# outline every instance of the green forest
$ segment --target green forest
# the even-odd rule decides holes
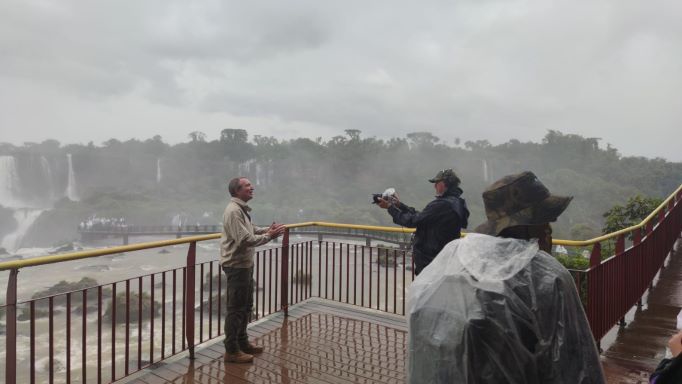
[[[64,144],[54,140],[21,145],[0,144],[0,156],[15,157],[23,200],[44,204],[51,199],[51,208],[42,213],[24,239],[24,245],[49,246],[76,238],[77,224],[90,217],[123,217],[131,224],[170,224],[173,217],[180,215],[190,224],[217,224],[228,198],[227,181],[234,176],[249,177],[257,189],[251,204],[255,223],[317,221],[365,224],[392,225],[389,214],[370,203],[370,195],[395,186],[403,202],[419,210],[435,196],[433,186],[427,180],[443,168],[453,168],[462,180],[462,188],[471,212],[470,229],[485,220],[481,196],[483,189],[502,176],[526,170],[533,171],[553,194],[574,196],[574,200],[555,226],[555,238],[586,239],[601,233],[605,225],[604,213],[636,195],[663,199],[682,183],[682,163],[672,163],[659,158],[623,157],[617,149],[599,140],[550,130],[536,142],[523,142],[513,139],[495,146],[485,140],[447,143],[428,132],[415,132],[386,140],[364,136],[360,130],[349,130],[328,140],[305,138],[282,140],[272,137],[253,135],[242,129],[224,129],[217,140],[207,140],[205,132],[191,131],[186,142],[169,145],[158,135],[148,139],[122,141],[111,139],[99,145]],[[73,171],[79,199],[74,202],[62,196],[68,177],[67,154],[71,154]],[[0,208],[0,237],[12,229],[12,218],[9,210]],[[49,178],[45,180],[45,161],[49,164]]]

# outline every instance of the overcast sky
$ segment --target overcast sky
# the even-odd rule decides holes
[[[188,132],[201,131],[214,140],[223,128],[245,128],[250,134],[271,135],[280,139],[305,136],[329,138],[348,129],[361,129],[363,136],[393,137],[416,131],[430,131],[452,146],[455,137],[462,141],[486,139],[496,144],[512,139],[540,141],[548,129],[600,138],[625,154],[681,161],[680,138],[682,115],[682,1],[512,1],[477,0],[465,1],[260,1],[112,0],[106,1],[0,0],[0,141],[19,143],[55,138],[63,143],[100,143],[108,139],[149,138],[159,133],[170,144],[188,140]]]

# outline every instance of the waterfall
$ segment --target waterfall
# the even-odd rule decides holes
[[[244,177],[246,176],[246,172],[248,169],[248,164],[246,163],[239,163],[238,166],[238,173],[240,177]]]
[[[44,210],[43,209],[21,208],[14,211],[14,219],[17,221],[18,225],[15,231],[5,236],[0,244],[0,246],[4,248],[9,252],[15,252],[21,245],[21,241],[31,226]]]
[[[16,159],[12,156],[0,156],[0,205],[13,209],[13,216],[18,225],[14,231],[0,238],[0,246],[10,252],[14,252],[17,248],[21,246],[21,241],[31,226],[44,210],[36,208],[26,208],[29,204],[20,197],[22,190],[20,183],[20,178],[18,172]],[[41,157],[41,166],[51,188],[51,170],[46,158]]]
[[[184,223],[185,225],[187,220],[184,216],[184,214],[177,214],[175,215],[174,215],[171,221],[171,225],[175,227],[182,227]]]
[[[483,169],[483,179],[485,182],[489,182],[490,180],[487,160],[483,159],[482,161]]]
[[[55,196],[53,183],[52,178],[52,173],[50,165],[48,161],[45,156],[41,156],[40,160],[42,169],[43,175],[46,181],[48,188],[48,195],[50,200],[53,200]]]
[[[156,179],[157,183],[160,183],[162,179],[161,166],[161,162],[160,158],[157,158],[157,170]]]
[[[255,163],[255,159],[251,159],[239,164],[238,163],[238,168],[239,174],[240,176],[249,178],[250,176],[251,169],[251,165]]]
[[[24,204],[16,197],[19,194],[20,190],[19,180],[16,163],[16,159],[12,156],[0,156],[0,205],[7,207],[19,207]]]
[[[269,185],[271,185],[274,174],[274,166],[272,163],[272,161],[270,161],[268,165],[268,166],[266,174],[266,183]]]
[[[494,162],[491,161],[490,164],[486,163],[486,164],[488,171],[488,177],[490,182],[494,182],[496,180],[495,178],[494,171],[492,165]]]
[[[256,178],[256,185],[260,185],[265,181],[261,179],[262,168],[261,164],[257,163],[256,164],[255,174]]]
[[[73,167],[72,155],[67,153],[68,167],[68,182],[66,191],[66,195],[70,200],[75,201],[80,201],[77,192],[76,186],[75,173]]]

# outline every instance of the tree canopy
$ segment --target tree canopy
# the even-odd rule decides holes
[[[628,201],[637,195],[664,198],[682,183],[682,164],[638,157],[623,157],[610,145],[600,145],[600,140],[551,130],[538,142],[523,142],[513,139],[495,146],[484,139],[451,146],[431,133],[420,131],[386,139],[364,136],[360,130],[350,129],[327,140],[320,138],[298,138],[286,140],[268,136],[254,135],[243,129],[228,128],[221,131],[217,140],[211,140],[201,131],[190,131],[187,142],[169,145],[158,135],[145,140],[108,140],[100,145],[62,144],[54,140],[17,146],[0,143],[0,155],[15,156],[25,199],[35,201],[59,198],[66,189],[68,168],[65,154],[71,154],[81,202],[62,202],[37,222],[35,227],[70,226],[93,214],[125,218],[137,224],[167,224],[174,215],[182,212],[197,222],[218,223],[227,198],[227,180],[238,175],[250,178],[257,190],[253,203],[255,222],[293,222],[315,220],[386,225],[392,224],[389,215],[369,203],[369,196],[390,187],[397,188],[402,201],[421,210],[434,196],[433,185],[427,181],[438,169],[453,168],[462,181],[461,186],[471,211],[470,229],[485,220],[481,194],[485,187],[505,175],[531,169],[554,194],[574,196],[573,202],[555,225],[556,238],[573,238],[593,235],[629,223],[629,210],[650,212],[648,200],[635,200],[638,205],[628,208]],[[50,177],[46,176],[42,157],[50,164]],[[614,204],[625,204],[623,211],[610,211]],[[12,224],[10,219],[0,217],[0,223]]]

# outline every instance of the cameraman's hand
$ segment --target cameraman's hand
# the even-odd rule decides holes
[[[389,200],[382,198],[378,198],[378,206],[384,209],[386,209],[392,205],[392,204]]]
[[[399,197],[397,191],[392,197],[392,204],[398,206],[400,205],[400,202]]]

